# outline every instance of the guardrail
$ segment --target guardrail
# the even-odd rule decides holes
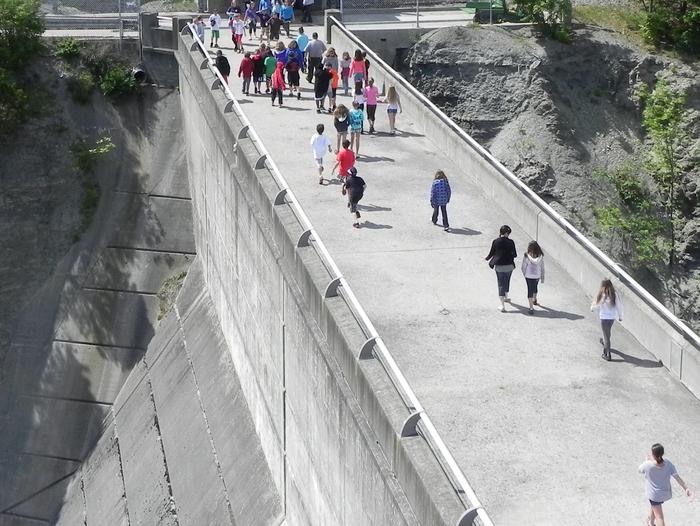
[[[684,339],[692,343],[696,348],[700,349],[700,337],[643,287],[621,267],[603,252],[562,216],[558,213],[476,141],[454,122],[424,95],[399,74],[355,35],[350,31],[333,15],[327,19],[360,48],[366,51],[370,59],[381,65],[397,84],[417,98],[447,127],[456,134],[504,177],[544,213],[578,243],[613,275],[628,287],[657,314],[681,334]]]
[[[493,522],[481,504],[475,493],[405,377],[343,275],[284,177],[237,101],[204,45],[197,35],[192,24],[188,23],[183,32],[189,30],[195,42],[206,59],[209,68],[216,77],[227,98],[232,102],[232,108],[246,129],[248,137],[254,142],[280,189],[279,197],[283,197],[304,229],[302,236],[303,246],[313,241],[317,252],[332,277],[331,281],[323,297],[329,297],[335,294],[340,286],[342,295],[351,310],[363,325],[367,338],[359,355],[360,360],[375,357],[380,361],[392,383],[409,411],[409,416],[405,419],[401,432],[401,437],[413,436],[419,433],[424,437],[450,481],[460,499],[466,498],[466,509],[455,522],[456,526],[466,526],[480,524],[484,526],[494,526]]]

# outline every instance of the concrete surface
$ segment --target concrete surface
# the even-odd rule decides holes
[[[398,135],[388,136],[384,107],[378,108],[377,136],[363,135],[358,170],[369,185],[362,204],[363,228],[354,231],[337,183],[318,185],[308,143],[317,123],[325,122],[327,133],[333,137],[332,117],[315,113],[309,85],[303,80],[303,100],[285,99],[285,108],[272,108],[266,96],[242,97],[235,77],[231,85],[249,117],[340,266],[490,513],[498,524],[519,523],[573,525],[588,523],[629,525],[641,521],[646,509],[642,481],[635,471],[653,441],[665,443],[667,453],[688,480],[700,480],[700,451],[694,446],[700,429],[700,402],[618,323],[613,330],[613,362],[601,361],[598,323],[588,308],[592,290],[582,290],[556,259],[548,258],[547,281],[540,293],[542,305],[533,317],[527,314],[524,282],[518,270],[513,274],[512,303],[504,314],[498,313],[495,278],[483,259],[500,225],[509,222],[520,254],[530,240],[507,209],[486,197],[468,174],[423,133],[406,113],[398,116]],[[452,233],[431,225],[428,195],[432,176],[437,168],[445,170],[452,184],[453,198],[449,208]],[[691,526],[700,514],[700,505],[677,497],[666,506],[669,522]],[[224,48],[235,72],[240,56]],[[542,245],[546,255],[555,238]],[[341,96],[339,102],[349,104],[349,98]]]
[[[144,358],[134,369],[111,409],[103,435],[74,478],[56,523],[60,526],[138,524],[180,525],[191,524],[241,525],[278,524],[282,510],[246,404],[209,296],[204,288],[199,264],[194,264],[174,308],[160,324]]]
[[[243,138],[233,147],[242,125],[235,113],[224,112],[226,101],[220,91],[211,91],[212,73],[200,69],[201,55],[191,51],[191,41],[184,37],[178,51],[185,141],[187,146],[198,256],[202,263],[205,282],[216,311],[278,493],[283,496],[286,521],[291,524],[346,524],[350,525],[453,524],[465,509],[422,437],[399,437],[400,428],[409,412],[377,361],[358,362],[357,352],[366,337],[341,296],[322,300],[322,294],[331,277],[313,247],[295,248],[302,227],[287,205],[271,206],[279,188],[266,168],[254,168],[260,152],[250,138]]]
[[[9,430],[0,439],[0,523],[52,519],[61,507],[72,476],[105,430],[104,420],[111,415],[111,406],[131,370],[141,358],[153,334],[159,310],[156,295],[164,279],[187,269],[194,253],[190,204],[178,133],[179,123],[179,97],[175,91],[145,88],[135,100],[122,102],[117,110],[110,104],[79,109],[86,114],[72,115],[88,132],[109,129],[121,161],[112,160],[100,175],[102,197],[92,225],[34,297],[28,298],[14,330],[8,361],[4,364],[9,381],[1,385],[0,410],[2,429]],[[111,472],[103,471],[90,490],[87,514],[99,523],[119,524],[118,511],[110,502],[113,488],[104,485],[114,472],[114,447],[110,448],[103,459],[85,469],[87,474],[112,466]]]

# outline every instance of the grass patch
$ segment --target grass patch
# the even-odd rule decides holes
[[[187,270],[180,273],[180,274],[169,277],[163,281],[157,295],[159,303],[159,309],[158,320],[163,319],[171,309],[180,290],[187,274]]]
[[[647,47],[641,32],[641,26],[645,19],[644,11],[631,6],[627,7],[614,7],[594,6],[590,6],[575,6],[573,9],[573,18],[577,21],[585,24],[598,26],[615,31],[621,34],[634,44],[641,47]]]
[[[87,104],[90,100],[91,95],[95,85],[92,75],[89,71],[80,71],[80,72],[72,76],[67,79],[67,88],[74,101],[80,104]]]
[[[79,56],[81,52],[81,44],[75,39],[71,37],[63,38],[57,41],[55,51],[57,55],[63,58],[70,58]]]
[[[132,92],[136,89],[136,81],[128,70],[118,66],[115,66],[108,70],[101,79],[100,84],[100,88],[105,96],[116,98],[126,95]]]

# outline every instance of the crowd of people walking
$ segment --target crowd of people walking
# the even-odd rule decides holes
[[[302,26],[298,28],[296,37],[292,38],[290,24],[294,20],[293,1],[263,0],[245,2],[242,6],[235,0],[227,12],[234,50],[244,54],[237,73],[241,81],[240,92],[249,97],[251,84],[255,95],[270,96],[272,106],[283,107],[285,96],[302,100],[301,75],[311,84],[316,113],[332,115],[334,135],[327,135],[325,123],[318,123],[315,132],[309,140],[316,177],[321,185],[327,182],[325,160],[326,155],[334,155],[334,163],[329,176],[337,178],[351,216],[353,228],[361,228],[359,204],[368,185],[358,173],[357,161],[360,157],[361,135],[376,133],[378,104],[386,104],[388,134],[396,134],[396,115],[402,111],[400,96],[394,86],[389,86],[383,98],[369,73],[371,65],[365,53],[360,50],[338,52],[324,43],[315,32],[309,37]],[[651,507],[646,524],[653,526],[665,526],[662,503],[670,498],[670,479],[675,478],[687,494],[691,493],[670,462],[663,459],[663,447],[655,443],[650,458],[638,469],[645,477],[647,494]],[[510,285],[518,254],[510,226],[502,225],[485,258],[496,276],[500,312],[507,312],[507,304],[511,304]],[[598,313],[602,335],[600,342],[603,360],[611,361],[611,332],[615,320],[623,321],[623,302],[610,279],[604,279],[592,299],[591,310]],[[539,287],[545,283],[545,257],[543,249],[537,241],[531,240],[527,245],[520,267],[527,288],[528,314],[534,315],[540,305],[538,297]],[[431,223],[438,226],[438,218],[445,232],[451,232],[447,208],[452,196],[451,184],[443,170],[437,170],[430,185],[429,202],[432,210]],[[210,47],[219,48],[221,17],[215,12],[209,19],[211,30]],[[220,50],[216,50],[216,66],[228,84],[232,66]],[[200,16],[193,21],[195,31],[201,41],[205,42],[204,23]],[[310,21],[309,7],[314,0],[304,0],[303,23]],[[243,44],[246,32],[253,49],[245,52]],[[282,29],[290,40],[287,44],[279,40]],[[338,102],[339,95],[352,98],[348,103]]]

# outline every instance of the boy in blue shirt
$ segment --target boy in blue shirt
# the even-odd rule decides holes
[[[294,18],[294,9],[291,0],[287,0],[287,1],[282,7],[280,11],[280,16],[287,38],[290,38],[290,25]]]

